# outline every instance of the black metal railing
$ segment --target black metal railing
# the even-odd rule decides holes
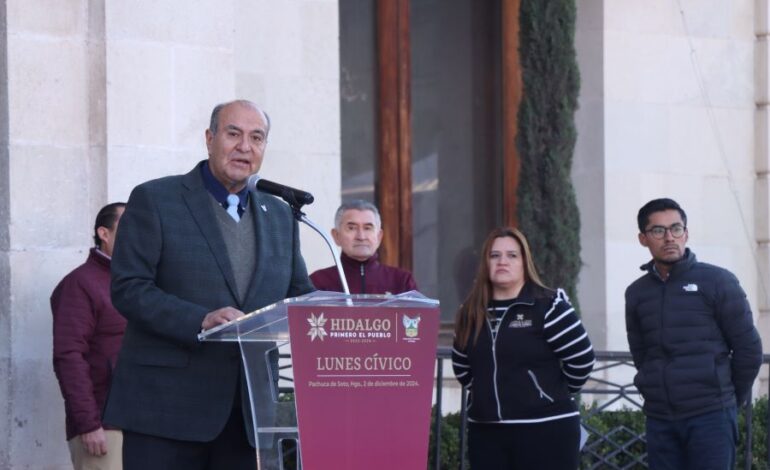
[[[584,408],[583,424],[590,434],[584,448],[581,469],[610,469],[647,468],[646,452],[639,452],[639,446],[646,447],[644,428],[621,425],[608,429],[602,430],[590,424],[591,418],[601,413],[632,410],[640,412],[642,405],[639,394],[632,382],[635,371],[630,353],[613,351],[595,351],[597,362],[591,377],[584,388],[580,398]],[[444,361],[451,361],[451,347],[439,347],[437,351],[436,390],[436,412],[433,426],[434,442],[441,443],[441,414],[444,383]],[[745,418],[745,448],[742,467],[747,470],[751,470],[753,458],[751,442],[753,438],[752,419],[752,399],[744,408]],[[460,401],[461,426],[459,432],[460,470],[465,470],[466,437],[467,417],[465,406],[466,392],[462,389]],[[432,469],[437,470],[441,469],[441,450],[438,444],[433,448]],[[764,355],[763,365],[770,364],[770,355]],[[767,432],[767,449],[770,450],[770,432]],[[765,422],[770,424],[770,405]],[[740,461],[736,467],[741,467]],[[770,460],[766,455],[766,462]]]
[[[582,469],[647,468],[646,452],[638,450],[646,448],[645,434],[643,426],[632,426],[628,424],[621,424],[604,431],[590,424],[592,417],[611,410],[626,410],[641,411],[642,405],[639,394],[632,382],[635,371],[630,353],[626,352],[596,351],[597,361],[591,377],[584,387],[580,397],[583,405],[591,405],[583,414],[583,425],[589,433],[590,437],[583,449]],[[618,382],[607,377],[608,373],[614,373],[613,377],[619,377],[628,381]]]

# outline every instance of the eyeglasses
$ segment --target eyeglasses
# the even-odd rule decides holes
[[[663,239],[668,230],[674,238],[680,238],[684,235],[686,231],[686,227],[681,224],[675,224],[669,227],[659,226],[654,226],[647,230],[645,230],[645,234],[649,234],[655,239]]]

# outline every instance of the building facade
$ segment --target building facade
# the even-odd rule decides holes
[[[62,401],[52,369],[50,292],[62,276],[83,261],[91,242],[93,216],[104,203],[127,199],[132,186],[149,179],[184,172],[206,156],[203,136],[213,104],[236,98],[252,99],[271,115],[272,127],[261,176],[313,192],[316,201],[306,212],[318,225],[331,228],[339,200],[351,195],[374,198],[377,115],[378,100],[372,86],[350,86],[348,63],[371,69],[375,59],[345,42],[354,29],[370,42],[377,23],[350,19],[371,18],[375,3],[355,2],[372,11],[350,12],[346,0],[226,0],[220,1],[4,0],[0,6],[0,310],[0,468],[69,469]],[[765,341],[770,338],[770,247],[770,158],[768,0],[577,0],[576,46],[582,81],[573,177],[580,210],[583,267],[578,288],[583,317],[596,349],[626,350],[622,294],[649,255],[636,241],[635,211],[651,197],[672,196],[689,212],[690,245],[700,258],[735,271],[748,295]],[[496,199],[503,189],[492,184],[479,196],[471,192],[497,173],[504,140],[497,95],[479,95],[477,82],[494,91],[498,85],[505,32],[486,26],[508,21],[503,0],[482,11],[467,0],[411,0],[411,94],[413,227],[405,244],[412,246],[418,283],[443,302],[444,317],[450,317],[473,265],[474,231],[461,232],[469,212],[481,232],[502,221]],[[303,227],[302,247],[310,270],[330,265],[328,250],[318,235]],[[462,175],[475,174],[459,198]],[[767,391],[766,370],[754,393]],[[357,115],[347,104],[364,102]]]

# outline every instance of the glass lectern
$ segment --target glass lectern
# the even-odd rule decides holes
[[[425,468],[439,312],[438,302],[414,291],[398,295],[350,295],[333,292],[319,291],[273,304],[200,334],[199,341],[227,341],[239,343],[250,397],[259,470],[281,470],[283,466],[283,440],[296,440],[298,444],[297,467],[312,470],[319,468]],[[291,349],[294,397],[279,394],[279,351],[287,352],[288,345]],[[361,458],[373,459],[362,463]]]

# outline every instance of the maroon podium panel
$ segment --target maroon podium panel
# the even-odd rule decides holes
[[[307,470],[339,469],[404,470],[426,468],[439,313],[438,307],[341,307],[289,306],[288,313],[302,467]]]

